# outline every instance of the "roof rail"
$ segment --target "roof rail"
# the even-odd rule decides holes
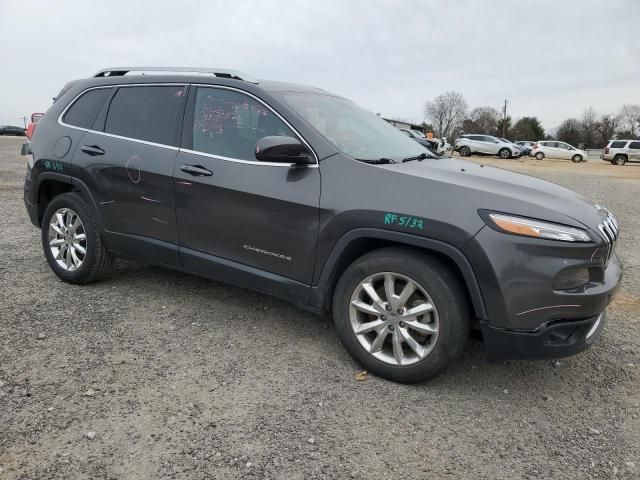
[[[200,74],[210,74],[220,78],[226,78],[247,81],[253,83],[258,83],[256,80],[239,71],[220,68],[186,67],[137,67],[131,66],[129,67],[112,67],[100,70],[92,77],[105,77],[122,76],[134,72],[143,75],[147,72],[154,74],[167,73],[187,74],[191,73]]]

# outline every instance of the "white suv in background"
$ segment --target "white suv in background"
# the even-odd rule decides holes
[[[530,155],[535,157],[537,160],[541,160],[546,157],[551,158],[566,159],[570,159],[575,163],[583,162],[587,160],[588,154],[586,151],[578,149],[567,143],[559,141],[540,141],[536,143],[531,151]]]
[[[613,164],[621,166],[628,162],[640,162],[640,140],[610,140],[606,147],[604,149],[600,157],[602,160],[609,161]]]
[[[481,154],[497,155],[504,159],[521,156],[521,150],[513,143],[504,141],[496,137],[488,135],[472,134],[466,134],[456,139],[454,149],[462,156],[469,156],[474,153]]]

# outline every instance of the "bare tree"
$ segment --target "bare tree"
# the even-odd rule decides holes
[[[500,113],[495,108],[488,106],[474,108],[471,112],[470,116],[473,123],[473,131],[467,132],[466,128],[464,132],[471,133],[493,134],[497,128],[498,122],[500,119]]]
[[[596,111],[591,107],[584,110],[581,122],[582,140],[586,148],[595,147],[598,142],[598,120]]]
[[[581,124],[578,120],[573,118],[569,118],[561,123],[557,131],[556,135],[558,140],[568,143],[576,147],[581,141]]]
[[[458,134],[466,115],[468,107],[467,103],[459,92],[449,91],[438,96],[432,101],[426,102],[424,113],[426,119],[431,121],[435,129],[435,133],[441,137],[454,138]]]
[[[621,109],[619,113],[621,127],[631,133],[631,136],[636,137],[636,133],[640,127],[640,104],[625,104]]]
[[[598,127],[597,128],[600,135],[600,144],[597,146],[604,146],[615,134],[619,121],[618,117],[611,115],[603,115],[598,123]]]

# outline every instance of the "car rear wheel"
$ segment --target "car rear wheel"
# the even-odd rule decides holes
[[[572,157],[572,161],[575,163],[579,163],[583,161],[583,157],[581,155],[577,154]]]
[[[72,283],[82,284],[92,282],[97,280],[107,273],[113,262],[113,257],[104,244],[92,209],[78,193],[64,193],[51,200],[44,213],[41,225],[41,233],[42,243],[46,259],[54,273],[63,280]]]
[[[464,157],[467,157],[471,155],[471,153],[470,148],[466,146],[462,146],[459,150],[459,154]]]
[[[505,147],[498,152],[499,157],[503,159],[507,159],[511,157],[511,151]]]
[[[537,160],[541,160],[545,157],[544,153],[540,152],[537,152],[535,155],[535,157]]]
[[[627,158],[622,155],[619,155],[615,156],[612,162],[612,163],[616,165],[621,166],[625,165],[625,164],[627,160],[625,159]]]
[[[461,354],[468,336],[470,314],[466,295],[457,278],[448,267],[436,259],[402,248],[387,248],[372,252],[355,261],[342,275],[336,287],[333,302],[333,318],[339,338],[352,357],[365,369],[381,377],[395,381],[409,383],[423,381],[437,374]]]

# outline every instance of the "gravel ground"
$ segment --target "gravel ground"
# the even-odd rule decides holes
[[[244,478],[301,479],[324,478],[558,478],[637,478],[640,474],[640,344],[638,337],[640,262],[638,208],[635,204],[640,196],[640,167],[524,161],[479,160],[534,174],[578,190],[614,210],[623,228],[618,252],[627,268],[622,288],[610,311],[609,322],[600,340],[589,351],[562,361],[487,363],[479,341],[469,340],[464,357],[444,374],[429,383],[411,386],[396,384],[370,376],[356,381],[357,367],[339,344],[328,317],[318,318],[272,298],[187,275],[138,264],[118,262],[113,273],[101,283],[79,287],[60,282],[49,269],[42,255],[38,231],[29,223],[21,197],[25,161],[17,154],[22,139],[1,137],[0,142],[0,275],[3,285],[0,296],[0,479],[169,478]]]

